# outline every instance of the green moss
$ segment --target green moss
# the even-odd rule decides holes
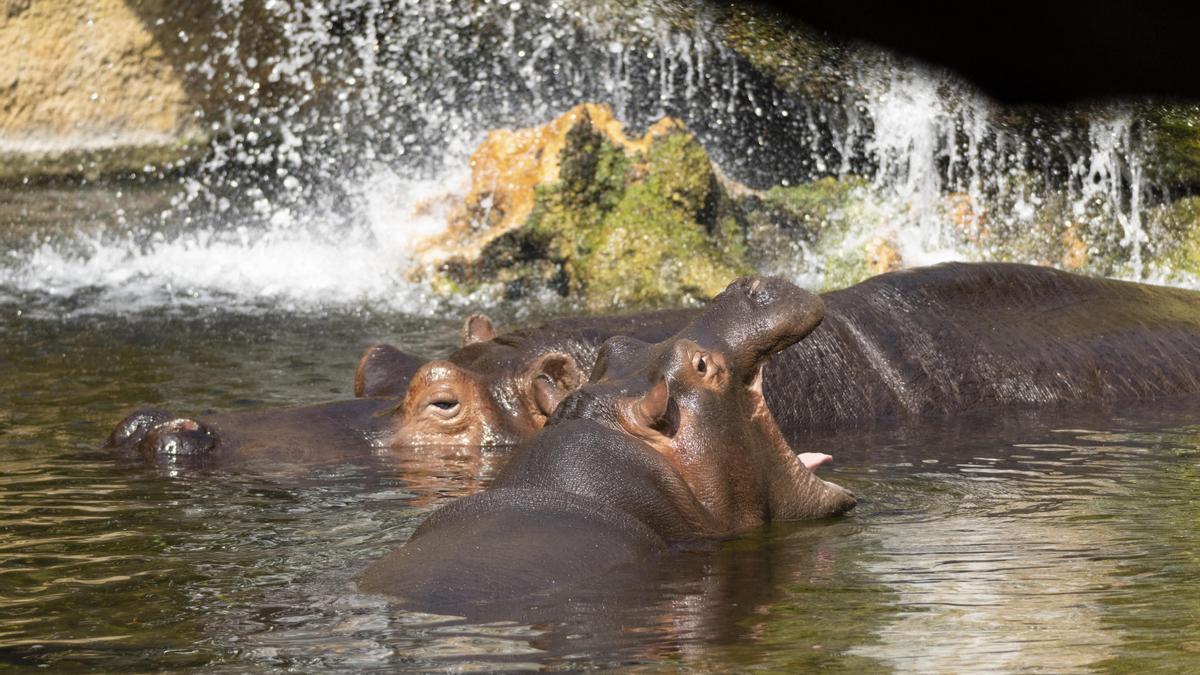
[[[845,49],[840,45],[785,16],[765,8],[749,6],[745,7],[732,7],[718,15],[719,35],[725,44],[747,61],[755,70],[768,76],[783,90],[812,98],[835,99],[847,92],[846,82],[852,80],[844,74]]]
[[[721,250],[707,235],[705,228],[694,220],[694,214],[672,199],[670,192],[663,192],[663,182],[651,181],[631,186],[620,203],[600,227],[593,230],[587,238],[587,254],[579,259],[575,267],[585,287],[591,305],[660,304],[677,300],[700,301],[713,296],[745,269],[741,261]]]
[[[1159,207],[1151,216],[1154,225],[1161,234],[1158,240],[1165,248],[1161,256],[1173,272],[1200,276],[1200,197],[1187,197]]]
[[[645,153],[627,153],[583,120],[568,132],[560,158],[559,181],[537,187],[533,212],[523,225],[488,245],[476,269],[461,271],[460,278],[503,283],[509,296],[518,296],[538,288],[551,287],[562,294],[579,297],[592,308],[626,305],[656,305],[703,301],[719,292],[732,279],[751,270],[746,261],[745,227],[738,219],[732,201],[722,191],[706,152],[690,134],[679,129],[656,138]]]
[[[809,233],[812,240],[827,234],[831,227],[843,226],[845,219],[839,217],[855,198],[854,192],[865,185],[865,181],[855,176],[841,179],[826,177],[811,182],[795,186],[776,186],[767,191],[763,199],[763,204],[775,218],[780,226]]]
[[[811,271],[794,267],[797,263],[804,260],[819,260],[826,288],[848,285],[869,276],[865,247],[868,225],[878,221],[879,216],[869,211],[863,192],[866,184],[861,178],[851,176],[840,179],[828,177],[794,186],[777,186],[765,192],[747,195],[740,200],[739,208],[745,213],[749,243],[747,256],[755,267],[785,274]],[[856,236],[855,228],[862,228],[861,236]]]
[[[1140,111],[1140,117],[1146,136],[1154,151],[1147,155],[1153,158],[1152,168],[1158,181],[1166,184],[1193,188],[1200,187],[1200,105],[1192,104],[1180,105],[1150,105]]]

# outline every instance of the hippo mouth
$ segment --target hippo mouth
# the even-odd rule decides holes
[[[756,374],[749,387],[754,407],[753,417],[758,424],[769,428],[768,436],[774,440],[777,448],[795,456],[800,463],[808,470],[813,471],[819,467],[832,461],[832,455],[819,452],[796,452],[784,438],[767,405],[763,391],[763,384],[765,368],[765,363],[759,365]]]
[[[856,496],[844,487],[818,478],[813,471],[832,460],[832,456],[824,453],[814,452],[797,453],[786,440],[767,404],[763,388],[766,359],[757,365],[755,374],[748,387],[753,406],[752,421],[762,432],[780,458],[784,470],[772,477],[771,503],[772,519],[783,520],[826,517],[840,515],[854,508],[858,502]]]

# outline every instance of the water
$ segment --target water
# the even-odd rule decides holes
[[[366,670],[576,666],[719,671],[823,669],[852,672],[1186,670],[1200,657],[1197,487],[1200,483],[1200,430],[1188,405],[1163,404],[969,418],[920,430],[890,428],[796,443],[835,454],[828,477],[853,489],[863,500],[850,516],[821,523],[780,524],[671,560],[655,584],[612,606],[590,607],[582,599],[573,616],[539,625],[462,625],[440,618],[399,613],[353,590],[353,575],[399,544],[432,507],[485,485],[504,454],[397,458],[380,470],[341,465],[290,477],[159,472],[94,450],[113,423],[137,402],[197,413],[348,397],[357,347],[382,338],[432,356],[454,344],[457,322],[391,313],[258,314],[205,309],[60,319],[19,316],[9,304],[0,311],[0,557],[0,660],[9,665],[67,669]]]
[[[695,3],[584,3],[567,0],[444,3],[413,0],[278,0],[258,6],[223,0],[212,26],[191,26],[167,13],[168,33],[192,34],[174,56],[200,100],[215,101],[195,119],[212,138],[210,157],[194,173],[158,184],[102,187],[75,213],[60,213],[44,228],[29,225],[46,212],[6,219],[20,224],[3,232],[8,253],[0,262],[0,295],[64,297],[100,309],[216,304],[252,312],[269,306],[306,311],[365,304],[416,313],[438,312],[427,287],[410,279],[415,243],[445,227],[448,201],[465,190],[469,155],[491,128],[541,124],[582,101],[606,102],[635,131],[668,114],[684,119],[725,174],[754,188],[801,184],[824,176],[865,181],[848,208],[830,216],[848,225],[841,241],[815,251],[802,247],[778,271],[810,284],[847,283],[862,277],[829,277],[825,257],[831,249],[855,252],[871,241],[888,242],[907,267],[949,260],[1014,260],[1072,267],[1099,274],[1196,286],[1196,279],[1170,264],[1171,236],[1155,210],[1180,189],[1155,163],[1154,130],[1140,101],[1093,104],[1066,111],[999,108],[951,74],[864,46],[832,44],[795,27],[803,47],[774,75],[754,65],[765,56],[746,27],[771,25],[744,13]],[[0,211],[11,211],[24,194],[0,194]],[[1072,257],[1058,252],[1064,241],[1077,242]]]
[[[862,177],[842,248],[890,240],[910,266],[948,259],[1013,259],[1064,264],[1043,252],[1066,228],[1089,240],[1088,272],[1195,285],[1164,262],[1165,234],[1152,213],[1172,192],[1155,170],[1147,126],[1134,103],[1103,104],[1069,112],[1000,110],[951,75],[859,46],[796,67],[813,86],[779,88],[723,40],[717,11],[653,3],[617,9],[570,2],[453,3],[380,0],[266,2],[267,21],[236,0],[225,0],[210,51],[182,66],[209,79],[231,105],[203,120],[215,140],[209,162],[184,178],[0,192],[0,664],[98,670],[359,670],[641,666],[645,669],[931,671],[1190,669],[1200,658],[1197,491],[1200,432],[1186,404],[1020,414],[812,441],[838,458],[828,474],[864,498],[852,515],[831,522],[778,525],[670,561],[658,583],[607,609],[581,605],[559,624],[473,626],[399,613],[353,591],[354,574],[399,545],[432,507],[485,485],[504,453],[392,457],[382,467],[334,466],[291,477],[160,472],[95,450],[114,423],[135,406],[154,405],[190,414],[347,398],[360,348],[382,339],[431,357],[453,346],[460,316],[484,306],[508,327],[569,306],[498,305],[493,297],[440,298],[406,275],[413,243],[445,226],[445,195],[461,192],[469,153],[492,127],[539,124],[581,101],[606,101],[635,130],[666,114],[683,117],[725,173],[756,188]],[[821,285],[827,249],[800,248],[788,274]],[[274,55],[253,52],[263,25],[283,36]]]

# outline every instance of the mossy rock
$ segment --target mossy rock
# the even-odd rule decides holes
[[[851,92],[846,82],[852,81],[845,71],[847,50],[842,44],[766,7],[749,5],[729,7],[717,15],[718,35],[724,44],[747,61],[757,72],[766,74],[781,90],[815,99],[836,100]]]
[[[1160,183],[1184,188],[1190,191],[1200,190],[1200,105],[1194,104],[1148,105],[1140,110],[1139,117],[1143,127],[1143,133],[1154,151],[1147,155],[1153,158],[1152,170]]]
[[[752,271],[746,261],[745,228],[732,201],[722,189],[706,152],[691,134],[679,127],[656,136],[642,149],[618,146],[584,117],[569,130],[559,157],[558,180],[536,186],[533,210],[523,224],[487,244],[474,264],[444,265],[440,274],[452,283],[442,287],[473,288],[488,284],[502,284],[506,297],[522,297],[547,288],[579,299],[593,309],[632,305],[650,306],[704,301],[719,292],[735,277]]]
[[[842,178],[826,177],[793,186],[776,186],[766,191],[743,196],[738,202],[747,226],[748,257],[756,268],[786,275],[817,272],[827,288],[849,285],[870,275],[869,262],[865,247],[869,233],[863,224],[877,222],[878,215],[867,212],[870,200],[865,198],[866,181],[854,175]],[[819,270],[792,268],[805,260],[818,262]],[[863,230],[855,235],[855,227]]]
[[[1200,197],[1186,197],[1156,208],[1150,217],[1152,225],[1160,234],[1158,239],[1165,250],[1161,251],[1159,256],[1173,273],[1200,276]]]

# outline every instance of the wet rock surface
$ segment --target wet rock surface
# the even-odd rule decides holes
[[[667,117],[655,123],[640,137],[630,138],[607,106],[587,104],[576,107],[540,128],[493,131],[472,157],[472,191],[453,215],[448,231],[426,247],[423,263],[443,289],[460,290],[491,284],[502,286],[505,297],[520,297],[548,287],[561,295],[577,296],[592,308],[633,304],[648,305],[703,300],[717,293],[731,279],[748,270],[743,221],[732,198],[722,186],[705,150],[680,121]]]

